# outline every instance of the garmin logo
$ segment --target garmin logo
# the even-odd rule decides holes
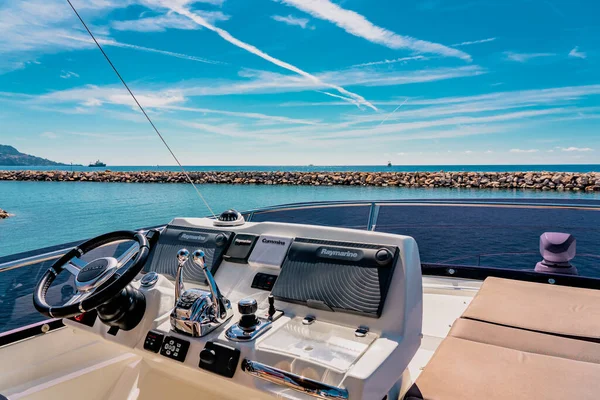
[[[347,260],[358,260],[362,258],[362,251],[356,251],[336,249],[329,248],[325,247],[321,247],[318,251],[319,256],[329,258]]]
[[[262,243],[268,244],[272,244],[284,246],[286,245],[286,242],[285,242],[281,240],[276,240],[264,238],[262,239]]]
[[[188,240],[193,241],[202,242],[206,241],[207,237],[207,236],[202,235],[198,234],[197,235],[185,233],[183,233],[178,237],[183,240]]]

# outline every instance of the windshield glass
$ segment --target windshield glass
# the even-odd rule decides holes
[[[203,0],[71,1],[38,1],[3,2],[0,6],[0,262],[17,253],[84,240],[109,231],[164,225],[176,216],[209,217],[230,208],[247,211],[296,202],[364,202],[330,211],[314,208],[281,212],[255,212],[254,219],[351,227],[411,235],[417,239],[424,262],[531,269],[540,261],[539,240],[544,231],[568,232],[577,238],[581,275],[600,277],[596,261],[599,234],[600,175],[598,167],[600,91],[598,3],[592,0],[573,2],[557,0],[503,1],[284,0],[272,1]],[[553,205],[552,212],[508,211],[504,208],[375,206],[371,202],[421,199],[492,202],[508,198],[512,203]],[[576,205],[588,207],[586,213],[558,211]]]

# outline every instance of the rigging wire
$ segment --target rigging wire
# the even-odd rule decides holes
[[[118,71],[95,37],[71,2],[70,0],[66,0],[82,24],[97,46],[113,70],[129,93],[154,130],[177,163],[186,177],[208,209],[214,218],[217,217],[203,196],[190,177],[185,169],[167,143],[138,100]]]

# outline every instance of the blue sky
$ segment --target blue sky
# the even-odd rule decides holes
[[[385,0],[204,0],[199,2],[180,0],[74,0],[73,2],[180,159],[188,165],[278,165],[383,164],[445,164],[598,163],[600,148],[600,3],[596,1],[522,0]],[[82,27],[65,1],[5,1],[0,2],[0,143],[12,145],[25,152],[65,162],[87,163],[98,158],[112,165],[173,165],[173,161]]]

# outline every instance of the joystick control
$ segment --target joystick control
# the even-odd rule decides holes
[[[259,324],[259,320],[255,313],[257,312],[258,306],[256,299],[243,299],[238,302],[238,310],[241,315],[238,325],[244,329],[252,329]]]
[[[236,341],[249,341],[254,339],[266,331],[271,327],[272,321],[271,319],[257,316],[258,304],[256,300],[252,298],[247,298],[239,301],[238,304],[238,312],[240,313],[240,317],[239,321],[230,327],[226,332],[226,336],[229,340]]]

